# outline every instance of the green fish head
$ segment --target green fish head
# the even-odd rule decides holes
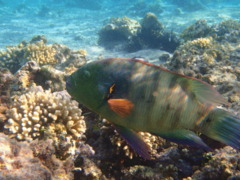
[[[69,94],[76,100],[80,103],[83,104],[90,109],[96,112],[99,112],[99,109],[102,108],[107,105],[106,99],[109,85],[108,81],[106,81],[108,78],[108,74],[104,72],[101,64],[97,63],[89,63],[79,68],[78,70],[68,77],[66,84],[66,88]]]

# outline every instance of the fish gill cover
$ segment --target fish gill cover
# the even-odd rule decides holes
[[[240,45],[240,4],[239,0],[228,1],[224,0],[148,0],[120,0],[36,0],[0,0],[0,105],[0,172],[0,179],[120,179],[238,179],[240,172],[239,162],[240,158],[238,150],[215,141],[206,137],[208,135],[234,147],[239,145],[238,123],[240,106]],[[205,151],[201,149],[177,144],[150,133],[140,131],[134,134],[130,133],[131,137],[140,137],[149,148],[151,159],[146,161],[138,155],[128,143],[133,143],[136,147],[138,138],[130,138],[118,135],[126,130],[112,125],[108,120],[89,110],[82,104],[75,101],[66,91],[66,81],[71,74],[88,63],[97,61],[101,59],[119,57],[141,59],[149,63],[161,66],[175,72],[199,79],[210,84],[228,101],[229,105],[220,107],[232,115],[221,116],[221,123],[212,124],[213,129],[210,134],[196,133],[213,151]],[[134,108],[134,104],[127,99],[109,101],[113,110],[124,116]],[[115,97],[120,85],[114,82],[109,84],[102,84],[99,88],[103,90],[106,85],[107,97]],[[120,104],[129,106],[123,106],[123,110],[118,109]],[[227,135],[233,132],[233,138]],[[115,72],[120,72],[118,67]],[[104,77],[103,73],[98,77]],[[219,140],[219,132],[222,136]],[[232,123],[237,126],[232,127]]]

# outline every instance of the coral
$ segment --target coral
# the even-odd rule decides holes
[[[11,86],[16,82],[16,78],[14,76],[8,69],[0,68],[0,131],[2,131],[3,127],[3,123],[5,119],[6,121],[6,111],[8,108],[10,103],[11,91]]]
[[[35,180],[42,179],[65,180],[72,179],[73,175],[71,171],[73,167],[73,162],[68,160],[66,161],[61,161],[55,158],[53,154],[54,151],[52,145],[51,147],[51,142],[46,141],[44,142],[36,142],[32,144],[28,144],[27,142],[17,142],[4,135],[0,132],[0,155],[1,153],[0,162],[0,179],[4,180],[15,179],[13,180],[30,179]]]
[[[102,28],[99,33],[99,38],[98,43],[103,46],[109,49],[113,48],[121,43],[127,42],[130,37],[135,36],[137,32],[140,27],[140,24],[136,21],[127,17],[121,17],[123,18],[117,17],[119,18],[111,18],[108,23],[104,26]]]
[[[24,143],[18,143],[8,138],[1,133],[0,144],[1,150],[0,148],[1,159],[0,157],[1,168],[0,179],[31,179],[35,179],[37,180],[39,176],[43,177],[44,178],[51,178],[51,173],[46,167],[42,166],[39,160],[34,158],[31,149]],[[25,155],[27,154],[28,156]]]
[[[208,65],[214,65],[217,61],[221,61],[222,59],[226,58],[228,54],[223,54],[224,51],[222,51],[222,46],[216,42],[210,37],[208,38],[200,38],[190,41],[188,41],[182,45],[174,52],[173,57],[170,61],[170,65],[169,68],[172,69],[171,66],[173,66],[179,70],[181,69],[181,66],[186,67],[194,63],[199,64],[199,65],[194,68],[200,68],[203,65],[199,66],[201,64],[205,64],[203,66],[207,68]],[[194,72],[199,72],[199,69],[198,69]]]
[[[11,72],[15,73],[21,66],[21,60],[23,56],[23,49],[26,45],[25,42],[22,42],[16,46],[8,46],[6,50],[0,51],[0,67],[9,69]]]
[[[214,31],[212,35],[216,40],[221,41],[226,41],[234,43],[239,43],[240,33],[240,22],[237,21],[232,19],[228,19],[221,22],[219,24],[213,25]]]
[[[40,69],[39,65],[34,61],[29,61],[21,67],[15,74],[16,82],[19,91],[23,91],[26,90],[32,86],[34,86],[36,85],[33,80],[34,76],[34,74],[38,72]]]
[[[235,150],[228,146],[224,148],[217,151],[217,153],[212,155],[210,160],[206,163],[204,165],[200,170],[195,171],[193,175],[192,176],[193,179],[217,179],[222,180],[227,179],[231,179],[231,175],[234,180],[234,176],[238,174],[239,176],[239,164],[240,156]]]
[[[240,23],[237,21],[232,19],[228,19],[221,22],[220,23],[211,25],[211,26],[207,24],[206,20],[200,20],[186,28],[181,34],[180,37],[184,39],[185,41],[197,39],[196,38],[212,37],[215,40],[219,42],[222,42],[227,41],[233,43],[237,43],[239,42],[240,32]]]
[[[48,64],[53,65],[58,63],[57,59],[55,58],[56,50],[53,45],[47,45],[42,41],[38,41],[34,44],[28,44],[25,48],[23,58],[27,60],[33,60],[37,62],[38,64],[43,65]]]
[[[10,96],[10,89],[11,84],[13,84],[16,80],[14,76],[8,69],[0,68],[0,103],[3,103],[9,100],[7,100]]]
[[[76,146],[77,142],[83,138],[84,138],[84,133],[86,129],[85,121],[84,121],[77,103],[75,101],[71,101],[69,95],[63,92],[52,93],[49,91],[45,91],[40,87],[36,87],[31,90],[27,93],[22,95],[13,97],[13,102],[7,112],[8,119],[4,127],[8,130],[10,135],[20,140],[24,140],[43,139],[49,138],[53,139],[56,146],[59,151],[61,158],[65,158],[73,153],[71,148]],[[66,150],[62,147],[64,143]]]
[[[35,72],[35,76],[34,80],[36,83],[36,84],[40,85],[45,89],[50,89],[54,92],[55,91],[60,91],[65,89],[65,82],[67,74],[64,72],[56,69],[49,65],[44,65],[46,66],[42,66],[40,70],[36,73]]]
[[[6,50],[0,51],[0,67],[7,68],[14,73],[18,71],[26,62],[31,61],[35,61],[39,66],[48,65],[52,65],[53,68],[63,69],[68,66],[74,66],[77,68],[82,65],[86,63],[86,51],[82,50],[71,50],[67,47],[59,44],[53,44],[47,45],[47,40],[45,36],[34,36],[29,42],[23,41],[16,46],[9,46]]]
[[[143,19],[142,18],[141,24],[136,21],[126,17],[122,18],[111,18],[110,23],[106,25],[100,30],[99,35],[99,39],[98,43],[108,49],[112,49],[123,50],[131,52],[143,49],[150,48],[166,50],[166,51],[173,52],[180,43],[178,37],[172,32],[168,31],[163,27],[162,23],[158,21],[157,16],[152,13],[147,13]]]
[[[138,32],[137,36],[131,39],[130,43],[128,45],[130,49],[134,48],[134,46],[138,47],[138,46],[142,47],[139,49],[148,48],[159,49],[169,51],[169,52],[173,52],[179,45],[179,40],[176,35],[172,32],[166,30],[161,22],[159,21],[158,20],[156,15],[152,13],[147,13],[144,17],[141,22],[141,28]]]
[[[197,39],[195,38],[202,38],[206,37],[213,31],[212,27],[207,24],[206,20],[198,20],[198,21],[188,27],[181,33],[180,37],[184,39],[185,41]]]

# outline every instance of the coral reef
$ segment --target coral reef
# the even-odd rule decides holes
[[[37,41],[36,43],[32,44],[28,44],[25,48],[23,58],[27,60],[28,61],[33,60],[37,62],[38,64],[43,65],[47,64],[52,65],[57,64],[58,62],[56,58],[55,59],[56,50],[54,47],[54,45],[47,45],[42,41]]]
[[[200,170],[194,172],[193,176],[192,174],[192,179],[218,179],[222,180],[227,179],[238,179],[240,174],[239,169],[239,164],[240,156],[237,152],[237,151],[228,146],[222,149],[218,150],[217,149],[217,153],[212,155],[211,158],[207,163],[203,165]]]
[[[19,45],[15,46],[9,46],[6,50],[0,51],[0,67],[7,68],[14,73],[18,71],[25,63],[29,61],[33,61],[37,62],[40,66],[47,65],[51,65],[55,68],[62,69],[60,68],[65,68],[69,65],[70,67],[74,66],[77,68],[86,62],[86,52],[83,50],[71,50],[67,47],[59,44],[55,44],[47,45],[47,40],[45,36],[40,36],[40,35],[32,38],[29,42],[23,41]]]
[[[227,41],[229,43],[237,43],[239,42],[240,32],[240,22],[237,21],[232,19],[227,19],[217,24],[209,25],[206,20],[199,20],[195,23],[186,28],[181,34],[180,37],[184,39],[185,41],[197,39],[196,38],[212,37],[215,40],[219,42],[224,43]]]
[[[202,79],[207,82],[215,86],[217,90],[225,96],[231,103],[232,101],[231,107],[235,109],[235,110],[239,110],[239,100],[238,102],[239,94],[239,71],[238,69],[240,56],[239,55],[239,45],[237,41],[233,41],[233,38],[237,38],[239,34],[238,28],[240,27],[238,22],[230,20],[226,20],[216,25],[211,26],[212,30],[208,30],[208,33],[202,36],[209,36],[207,37],[195,38],[195,39],[188,41],[184,43],[174,52],[173,56],[165,65],[168,69],[191,76]],[[191,39],[199,36],[193,32],[189,31],[185,31],[184,38],[187,39]],[[229,34],[231,34],[231,38],[228,38]]]
[[[17,142],[13,140],[1,133],[0,134],[0,179],[4,180],[15,179],[13,180],[30,179],[35,180],[42,179],[65,180],[72,179],[73,175],[71,171],[73,167],[73,161],[69,160],[63,161],[58,160],[53,154],[54,150],[50,142],[47,141],[43,142],[34,142],[33,144],[29,144],[25,142]]]
[[[156,49],[160,49],[165,50],[169,52],[173,52],[179,45],[179,40],[176,35],[172,32],[166,30],[162,24],[162,23],[158,21],[157,16],[152,13],[147,13],[143,19],[142,20],[141,25],[141,29],[139,32],[138,36],[141,42],[142,41],[143,42],[142,47],[152,48]]]
[[[97,115],[71,99],[65,90],[65,78],[79,67],[86,63],[86,50],[72,50],[65,46],[58,44],[47,45],[47,39],[43,36],[35,36],[30,42],[25,41],[0,53],[0,67],[10,68],[11,72],[5,69],[0,69],[0,99],[1,103],[0,110],[0,131],[6,134],[0,133],[0,179],[35,179],[39,178],[46,179],[120,179],[236,179],[240,177],[239,166],[240,157],[237,151],[228,146],[220,145],[211,152],[204,152],[203,150],[174,144],[146,132],[139,132],[140,137],[149,145],[152,160],[145,160],[138,156],[121,136],[116,132],[111,124]],[[148,13],[140,23],[134,20],[133,27],[129,28],[130,18],[112,18],[113,27],[117,28],[115,32],[120,33],[124,40],[122,48],[116,42],[116,48],[127,50],[137,50],[145,48],[153,48],[164,49],[170,52],[177,48],[173,55],[166,53],[159,58],[167,62],[163,65],[168,69],[205,80],[211,84],[231,102],[231,111],[237,115],[236,111],[240,111],[240,70],[239,66],[240,54],[238,22],[229,20],[210,26],[204,21],[200,21],[184,32],[182,36],[185,42],[179,47],[172,41],[167,44],[163,37],[172,38],[154,14]],[[174,49],[168,49],[169,45],[173,45]],[[42,57],[40,53],[47,59],[34,57]],[[48,56],[43,52],[49,52]],[[198,28],[202,30],[197,32]]]
[[[45,91],[40,87],[36,87],[31,90],[27,93],[22,95],[13,97],[13,102],[10,107],[6,114],[7,118],[8,118],[4,127],[8,130],[9,135],[18,139],[19,140],[26,140],[30,141],[34,139],[53,139],[55,145],[59,151],[58,155],[62,158],[66,158],[73,153],[71,148],[76,146],[77,142],[84,138],[84,133],[86,129],[86,125],[78,105],[75,101],[71,101],[69,95],[63,92],[52,93],[49,91]],[[65,147],[66,149],[62,148]]]
[[[11,90],[11,86],[16,82],[16,78],[14,76],[8,69],[0,68],[0,131],[4,130],[3,129],[3,123],[6,118],[6,111],[8,108],[10,103],[11,93],[10,95]]]
[[[122,43],[127,43],[128,41],[131,37],[136,35],[139,28],[140,28],[140,24],[135,20],[131,19],[127,17],[122,17],[124,18],[111,18],[108,23],[108,24],[103,27],[102,28],[99,33],[99,38],[98,43],[106,48],[110,49],[120,45]]]
[[[206,37],[214,30],[209,26],[211,25],[208,25],[206,20],[199,20],[197,21],[193,24],[188,27],[181,33],[180,37],[184,39],[185,41],[197,39],[195,38],[201,38]]]
[[[157,16],[152,13],[147,13],[142,20],[140,24],[136,21],[126,17],[122,18],[112,18],[109,23],[102,28],[99,33],[99,44],[104,47],[108,49],[112,49],[123,50],[131,52],[143,49],[150,48],[165,50],[171,52],[172,52],[179,46],[180,42],[179,38],[172,32],[166,30],[162,24],[162,23],[158,21]]]

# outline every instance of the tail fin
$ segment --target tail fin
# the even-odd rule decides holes
[[[203,125],[202,129],[202,133],[211,138],[218,141],[231,146],[237,149],[240,149],[240,119],[231,115],[230,113],[221,109],[217,109],[212,110],[206,119]]]

